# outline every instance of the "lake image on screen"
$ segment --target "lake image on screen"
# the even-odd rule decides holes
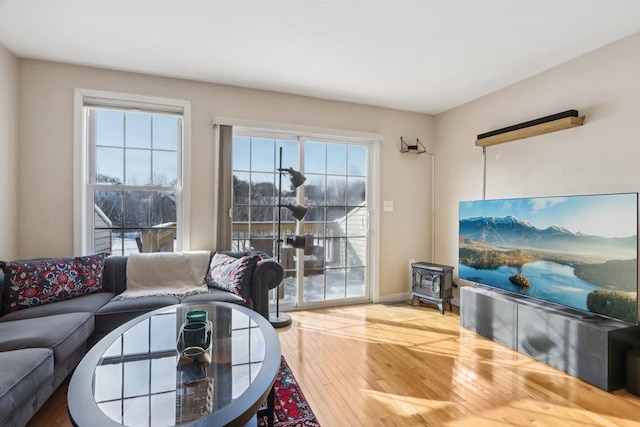
[[[637,261],[638,193],[604,195],[470,201],[460,202],[459,239],[459,277],[477,283],[492,286],[512,292],[633,323],[637,322],[638,265]]]

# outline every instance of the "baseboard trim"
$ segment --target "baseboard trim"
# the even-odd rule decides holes
[[[411,294],[409,293],[396,293],[398,294],[393,294],[381,296],[378,297],[376,303],[392,303],[396,302],[407,301],[411,299]]]

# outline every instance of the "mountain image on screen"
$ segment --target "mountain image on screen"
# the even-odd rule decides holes
[[[460,202],[459,239],[459,276],[463,279],[573,308],[578,310],[634,323],[638,322],[638,307],[637,300],[638,286],[637,193],[547,198],[487,200]],[[587,232],[581,231],[579,227],[592,228]]]

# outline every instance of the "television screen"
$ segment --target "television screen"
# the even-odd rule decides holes
[[[638,193],[467,201],[459,202],[459,278],[580,310],[636,324],[638,320]]]

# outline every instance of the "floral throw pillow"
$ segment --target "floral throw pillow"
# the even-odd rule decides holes
[[[70,258],[7,262],[2,265],[5,276],[5,294],[7,298],[2,312],[9,312],[34,306],[102,291],[102,282],[105,254],[96,254],[87,256]]]
[[[218,288],[235,293],[237,295],[242,295],[243,286],[246,287],[258,260],[258,257],[253,255],[237,258],[224,254],[216,252],[212,258],[206,280],[208,286]]]

